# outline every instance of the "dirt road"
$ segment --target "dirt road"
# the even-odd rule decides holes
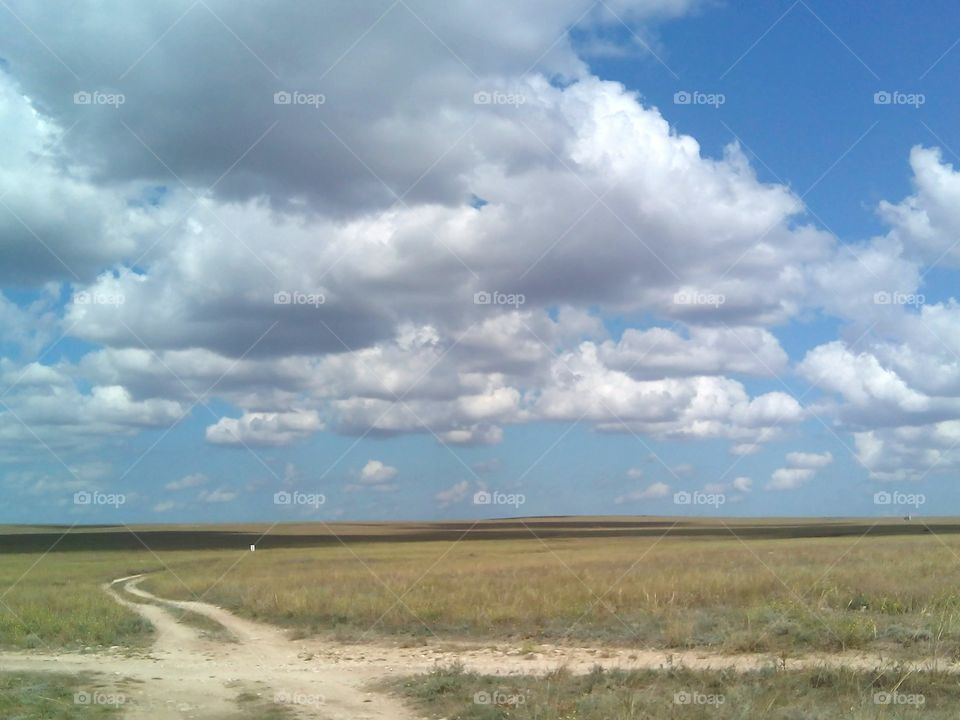
[[[0,653],[0,670],[95,672],[113,680],[114,689],[126,696],[125,717],[135,720],[182,720],[189,718],[220,720],[236,718],[239,713],[238,697],[243,693],[258,693],[269,702],[285,704],[296,717],[329,720],[413,720],[418,717],[391,696],[368,691],[365,686],[379,677],[378,671],[313,662],[303,644],[289,640],[276,628],[244,620],[206,603],[180,603],[163,601],[138,588],[139,576],[118,579],[103,588],[119,602],[147,619],[156,629],[156,641],[147,653],[140,655],[115,652],[92,654],[65,653],[53,656],[30,653]],[[177,608],[198,612],[220,622],[237,640],[232,642],[210,639],[191,625],[177,621]],[[148,602],[133,602],[127,594]]]
[[[164,600],[140,588],[141,575],[117,579],[103,587],[114,599],[147,619],[156,629],[155,644],[145,653],[130,653],[121,649],[94,654],[68,653],[49,655],[30,652],[0,652],[0,670],[96,672],[127,697],[125,716],[133,720],[236,719],[240,694],[258,694],[264,702],[284,703],[297,718],[331,720],[413,720],[419,716],[393,697],[370,689],[374,681],[393,676],[414,674],[459,660],[466,669],[493,675],[539,674],[564,666],[574,672],[586,672],[596,665],[629,669],[652,669],[682,666],[693,669],[732,669],[744,671],[774,666],[789,669],[826,666],[873,670],[885,665],[880,659],[862,654],[824,654],[783,660],[769,655],[723,655],[701,652],[678,652],[538,645],[527,653],[503,644],[436,643],[411,648],[384,644],[345,644],[316,639],[291,640],[278,628],[238,617],[221,608],[202,602]],[[230,639],[215,637],[179,620],[185,611],[202,615],[224,628]],[[960,673],[960,664],[912,663],[916,670],[936,668]]]

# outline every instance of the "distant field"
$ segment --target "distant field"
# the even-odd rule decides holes
[[[935,534],[940,536],[960,533],[960,522],[955,518],[926,518],[910,521],[899,518],[773,519],[655,517],[577,517],[504,518],[499,520],[427,522],[311,523],[117,526],[104,525],[71,528],[63,526],[0,526],[0,551],[45,551],[56,542],[57,550],[143,550],[145,545],[153,550],[245,549],[255,541],[260,548],[313,547],[349,543],[475,539],[506,540],[510,539],[596,537],[658,537],[669,531],[670,537],[713,537],[755,539],[822,537],[858,537],[866,533],[873,537]]]
[[[903,658],[931,657],[960,658],[960,537],[950,532],[955,520],[924,520],[936,533],[927,533],[922,523],[887,520],[865,536],[873,521],[729,521],[737,536],[717,521],[685,520],[667,533],[674,520],[659,518],[556,518],[523,521],[537,532],[514,537],[519,521],[487,521],[468,533],[471,523],[420,524],[278,525],[249,553],[249,543],[269,528],[244,526],[136,528],[137,535],[154,548],[145,534],[162,532],[177,550],[115,551],[62,550],[106,537],[137,539],[118,527],[74,530],[48,555],[24,551],[0,555],[0,645],[7,647],[76,647],[144,644],[150,627],[106,597],[98,585],[119,576],[148,571],[143,587],[165,598],[190,599],[199,596],[239,613],[289,627],[301,635],[321,634],[353,640],[388,635],[419,643],[424,638],[605,643],[635,647],[706,648],[723,652],[803,653],[812,651],[867,650]],[[5,543],[45,536],[52,528],[15,528],[0,536]],[[208,549],[212,533],[218,543],[230,539],[231,549]],[[297,547],[270,547],[291,537]],[[304,537],[318,539],[314,546],[301,546]]]

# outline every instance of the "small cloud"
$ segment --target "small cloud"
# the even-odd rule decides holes
[[[798,452],[792,452],[787,454],[786,458],[787,462],[791,467],[800,468],[821,468],[833,463],[833,456],[829,451],[821,454]]]
[[[151,508],[153,512],[160,513],[166,512],[176,507],[176,503],[172,501],[164,501],[158,503]]]
[[[439,435],[442,442],[450,444],[466,446],[495,445],[503,441],[503,432],[500,427],[486,424],[478,424],[465,428],[460,428],[444,432]]]
[[[344,490],[348,492],[357,492],[365,490],[373,490],[383,492],[389,492],[397,489],[397,485],[390,482],[398,473],[397,468],[387,465],[380,461],[371,459],[360,471],[358,483],[345,485]]]
[[[175,491],[205,485],[208,481],[208,477],[202,473],[195,473],[184,476],[178,480],[169,482],[165,486],[166,490]]]
[[[732,483],[732,487],[739,492],[747,493],[752,491],[752,478],[741,476],[734,479]]]
[[[397,475],[398,471],[395,467],[389,466],[378,460],[370,459],[360,472],[360,482],[366,484],[378,484],[390,481]]]
[[[787,453],[786,460],[789,467],[781,468],[775,471],[765,489],[770,490],[787,490],[799,487],[814,477],[817,469],[825,467],[833,462],[833,456],[829,451],[821,454],[798,452]]]
[[[635,479],[641,479],[644,474],[642,468],[632,467],[627,470],[626,474],[628,478]]]
[[[615,499],[615,504],[622,504],[644,500],[664,498],[670,494],[671,487],[665,483],[661,482],[656,482],[647,487],[646,489],[632,492],[620,496]]]
[[[235,499],[237,496],[236,492],[223,488],[219,488],[212,491],[203,491],[198,495],[198,499],[203,502],[212,503],[222,503],[229,502]]]
[[[273,412],[261,412],[245,413],[239,418],[222,417],[214,424],[206,428],[206,440],[211,444],[267,447],[288,445],[322,429],[323,423],[317,411]]]
[[[759,451],[761,446],[756,443],[744,443],[735,445],[730,449],[730,453],[737,456],[746,456],[754,454]]]
[[[467,496],[469,489],[469,481],[463,480],[444,490],[437,493],[434,497],[437,501],[440,507],[444,508],[461,501]]]
[[[672,468],[672,472],[677,475],[684,475],[692,473],[695,469],[693,465],[688,463],[678,464]]]
[[[772,474],[771,480],[766,486],[766,490],[785,490],[794,489],[799,487],[809,480],[815,475],[815,470],[808,468],[779,468]]]

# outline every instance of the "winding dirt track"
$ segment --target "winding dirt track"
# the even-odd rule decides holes
[[[238,716],[237,696],[244,692],[258,692],[269,701],[277,699],[287,705],[297,717],[330,720],[412,720],[417,717],[393,697],[367,691],[364,687],[379,675],[356,667],[335,667],[311,661],[302,644],[288,640],[282,632],[270,626],[244,620],[207,603],[164,601],[137,587],[141,575],[116,580],[103,587],[115,600],[146,618],[156,629],[156,641],[147,654],[140,656],[117,653],[43,655],[31,653],[0,653],[0,670],[79,672],[97,672],[115,681],[127,699],[124,716],[133,720],[229,719]],[[178,622],[176,608],[198,612],[220,623],[236,638],[236,642],[211,640],[189,625]],[[148,602],[133,602],[122,595],[128,593]]]
[[[148,652],[134,655],[121,649],[94,654],[68,653],[49,655],[30,652],[0,652],[0,671],[96,672],[126,696],[125,717],[134,720],[228,720],[238,715],[237,697],[242,693],[258,693],[268,702],[283,702],[300,718],[330,720],[413,720],[420,717],[395,698],[368,688],[375,681],[393,676],[414,674],[459,660],[466,669],[493,675],[541,674],[563,666],[574,672],[586,672],[598,664],[608,668],[651,669],[681,666],[700,670],[725,668],[743,671],[783,665],[783,661],[770,655],[722,655],[700,652],[676,652],[538,645],[535,652],[523,653],[507,645],[478,646],[451,642],[411,648],[380,644],[345,644],[315,639],[291,640],[278,628],[238,617],[223,609],[203,602],[164,600],[138,587],[143,575],[116,579],[103,587],[117,602],[140,614],[156,628],[155,642]],[[786,670],[810,667],[840,667],[872,671],[887,664],[881,658],[849,653],[798,657],[786,660]],[[200,614],[222,625],[236,642],[216,639],[178,620],[180,610]],[[930,662],[899,664],[917,670],[937,669],[960,673],[960,665]]]

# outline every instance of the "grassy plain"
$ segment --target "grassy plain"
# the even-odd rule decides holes
[[[275,550],[247,554],[213,553],[151,576],[143,586],[160,596],[187,599],[195,595],[245,615],[289,627],[304,635],[330,633],[351,640],[386,634],[424,638],[511,639],[519,641],[563,641],[671,648],[708,648],[719,651],[789,653],[862,649],[898,656],[960,658],[960,538],[948,536],[865,537],[741,540],[730,537],[596,538],[371,543]]]
[[[567,521],[534,519],[519,537],[515,521],[494,521],[477,526],[445,524],[292,525],[275,528],[251,554],[248,539],[260,528],[242,527],[137,529],[141,538],[157,537],[177,549],[93,551],[77,543],[130,534],[118,529],[76,531],[52,552],[6,552],[0,555],[0,646],[44,649],[142,645],[149,641],[150,626],[103,594],[100,584],[125,574],[150,573],[142,587],[164,598],[208,600],[246,616],[276,623],[303,635],[319,634],[353,640],[389,635],[418,642],[425,638],[600,643],[639,647],[706,648],[723,652],[768,652],[790,654],[815,651],[866,650],[902,658],[932,657],[960,658],[960,536],[953,531],[892,533],[893,523],[881,534],[869,533],[872,521],[784,522],[743,521],[735,530],[707,521],[689,521],[677,532],[670,520],[619,521]],[[30,528],[18,537],[42,535],[47,529]],[[10,530],[0,541],[9,545],[18,535]]]
[[[908,719],[953,720],[960,705],[960,682],[956,677],[939,673],[912,674],[893,670],[878,674],[855,673],[847,670],[737,673],[729,672],[692,672],[683,670],[618,672],[599,670],[581,677],[559,672],[546,677],[486,677],[449,668],[389,684],[429,717],[456,720],[659,720],[670,717],[697,720],[834,720],[904,720]]]
[[[420,524],[287,525],[272,529],[246,526],[137,528],[137,537],[120,528],[83,528],[69,534],[52,552],[44,552],[58,528],[0,529],[0,648],[47,651],[147,647],[152,627],[104,593],[101,585],[118,577],[146,572],[142,587],[165,599],[204,599],[246,616],[288,627],[295,635],[350,640],[391,638],[414,644],[433,639],[513,643],[521,651],[542,642],[678,649],[701,648],[724,653],[767,652],[784,657],[854,650],[885,660],[960,659],[960,534],[953,520],[917,527],[886,520],[876,533],[871,521],[743,521],[737,526],[700,520],[674,525],[671,519],[544,521]],[[454,667],[389,683],[429,717],[469,720],[631,720],[673,718],[811,720],[815,718],[953,718],[960,703],[960,675],[943,672],[824,670],[695,672],[681,668],[574,676],[561,671],[545,677],[484,678]],[[0,673],[0,718],[107,718],[115,707],[75,705],[71,696],[89,680],[67,676]],[[251,694],[238,707],[238,717],[284,717],[288,711]],[[223,640],[222,628],[189,613],[182,619]]]

